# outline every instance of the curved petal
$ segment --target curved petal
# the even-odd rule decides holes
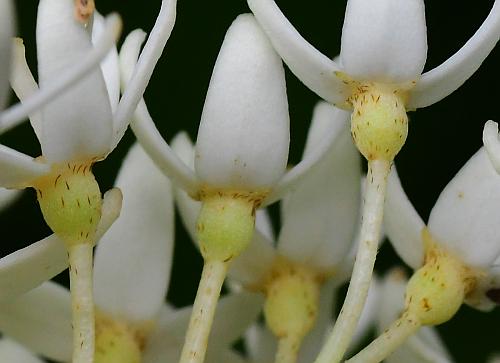
[[[121,189],[124,196],[120,217],[103,237],[96,250],[94,272],[95,301],[98,308],[114,316],[136,322],[143,322],[151,320],[157,315],[164,301],[170,277],[173,247],[174,221],[173,199],[169,181],[156,167],[142,149],[137,142],[130,150],[123,163],[115,184]]]
[[[493,166],[498,173],[500,173],[500,141],[498,133],[498,124],[490,120],[485,123],[483,131],[483,141],[484,147],[488,155]]]
[[[35,161],[33,158],[3,145],[0,145],[0,186],[11,188],[23,188],[30,185],[33,180],[49,172],[50,172],[50,166],[46,164]]]
[[[500,253],[500,215],[497,210],[500,203],[500,176],[493,167],[484,148],[481,148],[462,168],[441,193],[430,215],[428,225],[431,233],[437,241],[459,255],[463,261],[473,267],[488,268]]]
[[[251,362],[256,362],[269,363],[274,361],[275,355],[277,348],[277,339],[267,327],[260,323],[256,323],[247,330],[245,337],[245,344],[246,350]]]
[[[116,146],[128,127],[128,124],[145,90],[150,79],[155,66],[163,51],[166,43],[169,38],[175,22],[176,16],[176,0],[162,0],[161,8],[155,23],[141,54],[139,60],[129,81],[129,85],[124,91],[117,110],[114,114],[113,119],[114,126],[113,139],[111,150]]]
[[[21,38],[14,38],[13,43],[13,52],[12,67],[10,77],[10,84],[16,95],[22,102],[33,95],[38,91],[38,86],[28,66],[25,56],[25,47]],[[39,140],[41,136],[41,114],[37,112],[29,115],[32,128],[33,128]],[[11,128],[17,126],[19,123],[24,121],[24,119],[20,119],[14,124],[8,124],[10,125],[3,124],[0,132],[3,133],[7,131]]]
[[[265,200],[263,204],[267,205],[284,197],[285,193],[294,188],[310,170],[330,152],[344,127],[349,121],[350,117],[350,113],[333,107],[324,101],[318,102],[313,111],[312,123],[317,118],[324,119],[323,123],[325,127],[315,128],[315,132],[320,133],[314,137],[315,143],[309,143],[309,149],[302,160],[284,175],[273,189],[269,196]]]
[[[246,191],[251,190],[270,189],[281,177],[285,171],[288,156],[289,138],[289,119],[284,72],[281,61],[265,35],[259,27],[253,16],[245,14],[237,17],[227,32],[216,62],[205,101],[196,144],[195,170],[200,179],[208,185],[218,189],[227,188]]]
[[[256,210],[255,228],[261,232],[265,237],[271,241],[275,240],[273,227],[271,219],[267,209],[263,208]]]
[[[221,352],[229,348],[231,343],[238,339],[252,322],[256,320],[261,308],[263,301],[263,296],[250,293],[241,293],[228,295],[220,299],[216,311],[209,341],[207,356],[216,356]],[[185,334],[189,323],[192,307],[191,306],[169,313],[167,309],[163,309],[156,329],[153,333],[150,339],[144,355],[144,363],[156,363],[160,361],[177,361],[179,359]]]
[[[384,211],[384,222],[385,233],[396,251],[403,261],[414,269],[421,267],[424,260],[424,247],[421,235],[423,229],[425,225],[405,193],[397,174],[396,167],[393,165],[388,181]]]
[[[45,106],[42,112],[42,136],[40,140],[43,154],[49,163],[62,162],[68,160],[85,160],[104,156],[107,152],[111,143],[112,133],[112,118],[111,109],[105,83],[100,69],[94,69],[80,82]],[[59,74],[73,64],[77,64],[80,60],[92,47],[89,35],[83,25],[74,18],[74,0],[42,0],[39,5],[37,19],[37,50],[39,83],[41,89],[57,81]]]
[[[342,34],[340,58],[346,73],[355,79],[391,83],[401,83],[418,79],[424,68],[427,52],[427,45],[424,0],[378,0],[367,4],[366,0],[348,0]]]
[[[41,240],[0,259],[0,301],[15,297],[24,293],[32,289],[60,273],[68,267],[68,262],[67,251],[63,242],[53,234]],[[98,226],[96,234],[97,242],[105,232],[116,219],[119,214],[121,206],[121,192],[115,188],[105,193],[103,202],[101,219]]]
[[[8,207],[15,199],[19,197],[22,192],[20,191],[22,190],[14,190],[10,189],[0,188],[0,210],[2,210]]]
[[[0,123],[2,127],[1,133],[4,127],[8,129],[25,120],[27,116],[32,114],[40,108],[62,93],[73,87],[80,80],[88,75],[99,63],[104,58],[119,36],[121,29],[121,20],[119,16],[115,14],[110,14],[106,19],[106,30],[95,46],[85,53],[78,62],[68,69],[60,74],[54,81],[49,84],[44,85],[44,87],[22,102],[15,105],[4,111],[0,114]]]
[[[464,83],[469,78],[470,78],[493,49],[498,41],[500,36],[500,3],[495,0],[493,7],[488,16],[480,27],[461,49],[439,66],[423,74],[420,80],[412,91],[410,97],[408,107],[412,109],[425,107],[437,102],[452,93]]]
[[[105,83],[110,102],[111,109],[114,114],[118,105],[120,93],[120,74],[118,54],[116,46],[113,46],[106,57],[101,62],[100,66]],[[106,31],[104,17],[95,10],[92,28],[92,34],[91,41],[94,46],[99,40],[104,32]]]
[[[302,37],[282,13],[273,0],[247,0],[249,6],[259,23],[267,34],[276,50],[293,73],[309,88],[320,96],[320,97],[333,104],[342,104],[349,95],[345,86],[339,78],[334,73],[341,70],[338,65],[316,49]]]
[[[0,304],[0,330],[6,335],[15,339],[34,352],[41,354],[51,359],[59,361],[70,361],[72,353],[71,301],[69,291],[53,282],[46,282],[41,286],[10,302]]]
[[[0,5],[0,63],[2,66],[0,72],[0,110],[3,110],[8,100],[9,89],[8,84],[10,71],[11,55],[11,38],[13,35],[15,14],[14,14],[12,2],[11,0],[3,0]]]
[[[288,198],[283,216],[283,224],[278,241],[278,250],[285,256],[299,262],[320,269],[329,270],[341,263],[348,252],[355,235],[359,215],[360,197],[361,163],[359,153],[353,144],[348,123],[342,123],[338,136],[328,152],[308,174],[303,179]],[[332,106],[324,105],[329,108],[325,112],[317,113],[310,130],[303,158],[305,159],[324,134],[340,127],[330,120],[335,111]]]
[[[193,170],[193,166],[189,167],[177,157],[176,153],[165,141],[157,129],[149,113],[146,105],[143,99],[141,99],[133,116],[133,120],[131,127],[140,143],[156,164],[174,183],[179,185],[190,194],[196,194],[198,191],[198,183],[197,178]],[[144,39],[145,33],[140,30],[135,30],[128,35],[120,51],[120,68],[121,72],[122,88],[126,88],[134,70],[141,45]],[[188,138],[182,141],[191,144],[188,136],[181,133],[179,138]]]
[[[23,346],[12,340],[3,337],[0,341],[0,361],[3,362],[29,363],[44,363],[44,362]]]

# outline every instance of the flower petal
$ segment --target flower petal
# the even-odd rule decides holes
[[[460,87],[467,79],[471,77],[485,59],[494,48],[499,39],[500,29],[500,4],[496,0],[489,14],[481,26],[462,48],[440,65],[428,72],[424,73],[414,89],[412,90],[409,102],[408,107],[414,109],[428,106],[446,97]]]
[[[325,133],[330,133],[332,129],[342,128],[339,134],[327,153],[307,175],[302,180],[287,199],[286,206],[283,217],[283,224],[278,241],[278,250],[285,256],[299,262],[320,269],[329,270],[342,262],[351,247],[357,228],[357,223],[359,216],[360,197],[361,163],[359,153],[352,142],[349,125],[342,121],[340,126],[330,120],[336,112],[332,105],[324,105],[329,109],[316,113],[309,134],[303,158],[305,159]]]
[[[105,83],[100,69],[94,69],[80,82],[45,106],[42,112],[43,118],[42,137],[40,141],[43,154],[49,163],[62,162],[68,160],[84,160],[104,156],[107,152],[111,143],[112,133],[112,117],[110,105]],[[74,0],[42,0],[39,5],[37,19],[37,47],[39,82],[41,89],[57,81],[59,74],[73,64],[77,64],[80,60],[92,47],[89,35],[83,25],[74,18]]]
[[[423,0],[381,0],[373,1],[367,4],[366,0],[348,0],[347,5],[341,43],[341,61],[348,75],[358,80],[375,81],[389,83],[400,83],[418,79],[425,65],[427,49],[425,14],[424,4]]]
[[[487,153],[494,168],[500,173],[500,141],[498,131],[498,124],[490,120],[485,123],[483,131],[483,143]]]
[[[431,233],[437,241],[459,255],[464,262],[472,267],[488,268],[500,254],[500,216],[497,209],[500,204],[500,176],[493,167],[484,148],[481,148],[462,168],[444,189],[431,212],[428,225]]]
[[[389,177],[386,195],[384,215],[384,223],[385,233],[398,254],[405,262],[414,269],[421,267],[424,259],[424,248],[421,236],[422,231],[425,225],[405,193],[397,174],[396,168],[394,165]]]
[[[10,71],[11,55],[11,38],[13,35],[15,15],[13,9],[12,0],[3,0],[0,5],[0,63],[2,66],[0,70],[0,110],[3,110],[8,100],[9,90],[8,83]]]
[[[277,339],[267,327],[260,323],[254,323],[247,331],[245,335],[245,346],[251,362],[273,362],[277,348]]]
[[[193,166],[187,167],[185,162],[182,162],[176,154],[165,141],[157,129],[149,113],[146,105],[143,99],[141,99],[133,116],[133,121],[131,126],[136,136],[143,147],[163,173],[168,176],[173,183],[179,185],[189,193],[194,194],[198,192],[198,180],[193,170]],[[141,45],[144,39],[145,33],[140,30],[135,30],[129,34],[121,48],[120,55],[120,64],[122,88],[126,88],[134,70]],[[179,142],[191,145],[191,142],[187,134],[180,133],[181,136],[175,137],[173,143],[178,138],[183,139]]]
[[[124,196],[120,217],[103,237],[96,250],[94,280],[95,299],[97,307],[109,314],[135,322],[143,322],[151,320],[156,316],[165,298],[170,276],[173,247],[174,221],[173,199],[169,181],[158,169],[137,142],[130,150],[123,163],[115,184],[121,189]]]
[[[0,305],[0,330],[6,335],[15,339],[34,352],[41,354],[51,359],[59,361],[70,361],[72,349],[71,304],[69,291],[53,282],[46,282],[41,286],[16,299]]]
[[[0,145],[0,186],[11,188],[24,188],[29,185],[35,179],[49,172],[50,170],[50,166],[46,164],[35,161],[33,158],[3,145]]]
[[[285,193],[294,188],[309,171],[312,168],[330,152],[344,127],[349,121],[350,117],[350,113],[334,107],[325,102],[318,102],[313,111],[313,120],[316,118],[325,119],[321,123],[322,127],[316,127],[314,131],[318,134],[314,136],[314,143],[309,143],[310,149],[301,161],[285,174],[274,188],[271,193],[264,201],[264,205],[270,204],[284,197]]]
[[[32,289],[60,273],[68,267],[68,262],[67,251],[63,242],[53,234],[41,240],[0,259],[0,301],[15,297],[24,293]],[[119,214],[121,206],[121,194],[118,189],[113,189],[105,193],[103,202],[101,219],[98,226],[96,236],[97,241],[116,219]]]
[[[111,109],[114,114],[118,105],[120,93],[120,75],[118,53],[115,45],[100,64],[101,71],[104,78],[105,83],[110,102]],[[91,40],[94,45],[98,42],[104,32],[106,31],[104,17],[95,10],[94,15],[92,31],[92,38]]]
[[[10,84],[16,95],[22,102],[33,95],[38,91],[38,86],[28,66],[25,56],[25,47],[21,38],[14,38],[13,45],[13,53],[12,66],[10,78]],[[29,115],[31,126],[32,126],[39,140],[41,137],[41,128],[42,126],[41,113],[37,112]],[[24,121],[24,119],[18,119],[15,124],[3,124],[1,131],[3,133],[7,131],[11,128],[17,126],[19,123]]]
[[[22,192],[21,191],[21,190],[10,189],[0,188],[0,210],[2,210],[8,207],[15,199],[19,197]]]
[[[282,13],[273,0],[247,0],[249,6],[259,23],[267,34],[276,50],[293,73],[309,88],[320,96],[320,97],[333,104],[342,104],[348,95],[347,90],[341,80],[335,76],[335,72],[340,70],[338,65],[316,49],[302,37]]]
[[[241,293],[228,295],[220,299],[216,311],[209,341],[207,356],[216,356],[221,352],[227,349],[231,343],[241,336],[250,323],[256,319],[263,303],[263,296],[257,294],[247,293]],[[148,345],[144,354],[144,363],[155,363],[161,361],[176,361],[179,359],[185,334],[189,323],[192,307],[191,306],[178,310],[173,313],[163,308],[156,329],[149,340]]]
[[[285,172],[288,154],[289,140],[289,120],[284,73],[281,60],[275,52],[267,38],[251,15],[245,14],[237,17],[227,32],[215,65],[207,94],[199,128],[196,149],[195,170],[200,179],[211,187],[236,189],[245,191],[271,188]]]
[[[255,228],[261,232],[268,240],[272,241],[275,239],[274,234],[274,232],[271,219],[267,209],[263,208],[256,210]]]
[[[6,338],[2,338],[0,341],[0,361],[3,362],[29,363],[44,363],[44,362],[23,346],[19,344],[13,340]]]

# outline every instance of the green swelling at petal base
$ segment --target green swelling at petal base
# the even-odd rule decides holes
[[[67,245],[92,242],[94,241],[96,229],[101,217],[101,208],[102,200],[99,187],[91,170],[91,164],[68,163],[54,167],[52,173],[37,180],[33,185],[37,192],[37,198],[45,220],[54,233],[64,240]]]
[[[215,193],[205,196],[202,200],[202,207],[197,222],[197,235],[201,251],[205,260],[220,261],[226,262],[239,255],[247,246],[251,240],[253,235],[255,222],[255,202],[247,196],[236,193]]]
[[[95,359],[95,363],[141,363],[141,351],[139,342],[136,335],[129,327],[125,325],[107,318],[98,317],[96,321],[96,338]]]

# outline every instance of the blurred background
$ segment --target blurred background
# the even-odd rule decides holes
[[[490,119],[500,122],[500,69],[500,51],[497,47],[474,76],[453,94],[435,105],[410,113],[410,126],[408,140],[396,160],[401,180],[409,197],[425,222],[440,192],[460,168],[482,145],[481,135],[484,123]],[[157,127],[168,141],[180,130],[186,130],[195,141],[202,108],[212,69],[226,30],[237,15],[249,11],[245,1],[194,1],[178,0],[176,25],[146,91],[145,98]],[[487,16],[493,4],[494,0],[481,0],[473,2],[442,1],[426,1],[426,11],[429,47],[426,70],[431,69],[447,59],[469,39]],[[454,319],[437,328],[457,362],[484,362],[487,356],[500,349],[500,339],[497,333],[500,322],[500,309],[488,314],[478,312],[464,305]],[[338,54],[346,0],[313,0],[306,2],[277,1],[278,5],[305,38],[325,54],[332,57]],[[3,236],[0,246],[2,256],[40,239],[51,233],[40,214],[34,190],[26,190],[9,208],[0,212],[0,225]],[[201,257],[178,221],[172,279],[167,300],[177,306],[190,305],[194,299],[202,265]],[[290,163],[295,165],[300,159],[313,107],[319,98],[304,86],[287,70],[287,87],[291,124],[291,138]],[[97,9],[104,14],[114,11],[122,15],[124,30],[120,43],[128,32],[139,27],[147,32],[153,27],[161,0],[128,1],[96,0]],[[37,6],[36,1],[17,1],[18,33],[24,40],[28,62],[36,76],[35,26]],[[111,188],[123,157],[135,138],[129,130],[118,147],[104,162],[96,164],[94,172],[103,192]],[[34,156],[40,155],[40,148],[29,124],[25,123],[0,137],[0,142]],[[377,272],[382,273],[392,266],[403,264],[388,243],[383,243],[376,266]],[[273,206],[271,210],[277,231],[279,226],[279,207]],[[67,284],[67,271],[56,278],[62,283]]]

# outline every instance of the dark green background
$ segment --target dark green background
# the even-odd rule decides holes
[[[484,122],[489,119],[500,121],[499,104],[500,58],[498,48],[484,63],[478,72],[457,91],[438,104],[410,113],[410,130],[407,142],[396,161],[401,179],[410,198],[425,221],[434,203],[442,189],[470,156],[482,145],[481,136]],[[169,140],[180,130],[187,130],[194,140],[212,68],[227,28],[238,14],[249,11],[245,1],[210,1],[178,0],[177,21],[163,56],[158,64],[145,95],[151,113],[164,137]],[[429,51],[426,70],[433,68],[445,60],[461,47],[479,26],[490,10],[493,1],[460,2],[452,0],[426,1]],[[458,362],[483,362],[489,353],[500,350],[500,336],[496,333],[500,324],[500,311],[484,314],[464,306],[453,320],[438,328]],[[305,38],[327,55],[334,56],[340,51],[340,38],[346,1],[277,1],[280,7]],[[9,209],[0,213],[0,223],[2,235],[1,250],[2,255],[27,245],[49,234],[36,203],[34,191],[29,190]],[[201,267],[201,258],[178,222],[172,281],[168,299],[179,307],[193,302]],[[307,89],[288,72],[287,81],[291,122],[291,138],[290,163],[299,161],[313,106],[319,98]],[[125,34],[138,27],[148,31],[152,28],[161,1],[126,1],[96,0],[98,9],[105,14],[115,10],[123,17]],[[34,35],[37,1],[17,1],[18,21],[18,34],[24,38],[30,65],[36,70],[35,42]],[[126,137],[108,159],[95,165],[94,170],[102,190],[110,189],[122,159],[133,140],[133,135],[128,131]],[[0,142],[35,156],[41,153],[31,128],[26,124],[2,136]],[[389,245],[384,243],[377,262],[377,270],[382,271],[400,262]],[[67,282],[64,272],[58,279]]]

